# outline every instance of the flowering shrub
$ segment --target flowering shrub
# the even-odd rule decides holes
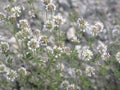
[[[0,40],[0,58],[1,56],[0,63],[0,90],[11,90],[119,90],[120,86],[118,86],[120,83],[120,50],[119,43],[112,43],[108,41],[104,41],[97,39],[101,34],[105,34],[107,32],[102,22],[98,21],[93,25],[88,22],[82,18],[77,17],[71,14],[67,17],[72,19],[68,20],[58,10],[57,1],[53,0],[25,0],[21,1],[13,0],[8,0],[8,5],[4,7],[4,13],[0,12],[0,22],[6,25],[8,31],[15,40],[15,46],[7,40]],[[72,28],[64,32],[64,27],[68,22]],[[34,3],[39,3],[41,6],[37,8],[35,7]]]

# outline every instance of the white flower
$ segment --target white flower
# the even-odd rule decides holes
[[[107,60],[110,56],[110,54],[106,52],[104,52],[101,56],[102,60]]]
[[[78,69],[75,70],[76,76],[81,76],[82,74],[82,70]]]
[[[77,45],[75,48],[76,51],[77,49],[78,57],[78,58],[82,60],[89,61],[91,58],[92,60],[93,53],[90,49],[89,51],[89,47],[85,46],[81,47],[83,46]]]
[[[81,45],[76,45],[75,47],[75,51],[76,49],[77,51],[81,49],[82,48]]]
[[[93,53],[91,50],[87,49],[82,52],[82,56],[83,60],[88,61],[91,59],[92,59]]]
[[[55,24],[60,25],[60,24],[64,24],[65,20],[59,13],[58,15],[54,16],[54,20]]]
[[[94,36],[96,36],[101,32],[102,32],[104,27],[102,23],[100,22],[96,22],[95,25],[91,25],[89,28],[90,33]]]
[[[32,37],[32,32],[31,28],[25,28],[21,30],[22,34],[24,39],[28,38],[28,39]]]
[[[15,35],[16,38],[20,41],[24,40],[24,37],[22,31],[18,31]]]
[[[90,28],[90,33],[94,36],[98,35],[99,31],[97,27],[94,25],[93,24]]]
[[[2,42],[4,41],[0,42],[0,51],[3,52],[7,52],[9,49],[9,44],[6,42]]]
[[[71,84],[67,86],[66,90],[75,90],[75,85],[73,84]]]
[[[116,57],[117,60],[120,64],[120,52],[117,52]]]
[[[11,11],[14,16],[19,17],[20,17],[21,11],[21,7],[20,6],[16,6],[12,8],[11,7]]]
[[[33,50],[31,51],[36,51],[37,48],[39,48],[39,42],[35,39],[30,39],[32,40],[28,41],[27,46],[28,44],[28,49]]]
[[[95,68],[94,68],[90,66],[86,66],[85,72],[87,76],[92,77],[90,76],[95,75]]]
[[[20,41],[22,41],[26,39],[27,37],[28,39],[32,37],[32,32],[30,28],[25,28],[23,29],[22,30],[17,32],[15,35],[16,38]]]
[[[46,7],[47,12],[48,11],[51,11],[52,12],[56,10],[56,6],[52,3],[49,3]]]
[[[0,12],[0,21],[4,20],[5,18],[5,14],[4,14]]]
[[[53,49],[53,53],[55,58],[59,58],[63,52],[63,48],[59,46],[54,45]]]
[[[100,33],[101,32],[102,32],[104,28],[104,26],[102,22],[96,22],[95,25]]]
[[[41,0],[44,5],[47,5],[53,1],[51,0]]]
[[[25,19],[21,20],[20,19],[18,26],[18,27],[23,29],[24,28],[28,28],[29,26],[28,21]]]
[[[46,51],[52,53],[53,55],[54,52],[52,47],[48,46],[46,47]]]
[[[61,84],[61,88],[64,88],[68,86],[69,84],[70,83],[66,80],[64,80]]]
[[[80,31],[85,32],[88,28],[89,25],[87,21],[86,21],[82,18],[78,18],[77,22],[78,26],[80,29]]]
[[[12,70],[8,70],[10,71],[7,71],[6,75],[5,75],[8,80],[13,81],[17,78],[18,75],[17,75],[16,71]]]
[[[11,24],[12,22],[12,24],[16,22],[16,17],[13,15],[9,16],[8,15],[8,20],[9,20]]]
[[[33,37],[38,38],[41,36],[41,31],[39,29],[35,29],[33,32],[34,36],[33,34]]]
[[[8,14],[11,10],[11,6],[9,4],[5,6],[4,9]]]
[[[89,47],[85,46],[81,47],[83,46],[77,45],[75,48],[76,51],[77,49],[78,57],[78,58],[82,60],[89,61],[91,58],[92,60],[93,53],[90,49],[89,51]]]
[[[62,53],[63,52],[63,48],[58,46],[54,45],[53,50],[55,50],[56,53]],[[57,50],[57,51],[56,52],[56,50]]]
[[[98,52],[102,54],[103,53],[107,51],[107,47],[104,43],[100,42],[99,41],[99,45],[97,47]]]
[[[4,64],[0,64],[0,73],[6,72],[6,66]]]
[[[49,20],[45,22],[44,26],[44,30],[46,30],[51,32],[54,28],[54,22]]]
[[[71,52],[71,48],[69,47],[64,47],[64,52],[66,55],[70,55]]]
[[[39,43],[44,46],[46,46],[48,42],[48,40],[47,36],[41,36],[39,39]]]
[[[19,74],[25,76],[23,75],[27,75],[27,73],[26,68],[22,67],[21,66],[18,70]]]

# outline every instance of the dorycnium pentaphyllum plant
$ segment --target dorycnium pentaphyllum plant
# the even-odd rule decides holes
[[[5,36],[1,36],[0,43],[0,90],[119,90],[120,86],[118,86],[120,83],[120,46],[116,34],[120,33],[118,29],[113,30],[112,37],[113,41],[106,40],[104,41],[98,39],[101,34],[106,36],[107,32],[104,25],[101,21],[94,21],[94,24],[91,24],[84,19],[80,16],[75,16],[73,11],[67,12],[67,18],[63,13],[59,11],[57,0],[8,0],[6,4],[0,13],[0,23],[6,27],[5,31],[0,30],[2,32],[8,32],[10,36],[7,37],[12,37],[12,42],[7,39],[1,39]],[[64,26],[69,24],[71,28],[68,30],[64,30]]]

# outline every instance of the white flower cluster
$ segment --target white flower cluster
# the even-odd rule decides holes
[[[102,54],[103,53],[107,51],[107,47],[104,43],[100,42],[99,41],[99,45],[97,47],[98,52]]]
[[[89,48],[85,46],[82,47],[79,45],[75,47],[75,51],[76,49],[78,54],[79,59],[83,60],[88,61],[91,59],[92,59],[93,53],[90,49],[89,51]]]
[[[26,68],[22,67],[21,67],[16,71],[9,68],[4,64],[0,64],[0,74],[4,74],[2,75],[9,81],[13,81],[11,82],[15,81],[15,80],[17,77],[22,75],[23,76],[27,75],[27,73]],[[17,72],[18,72],[18,73],[17,74]]]
[[[70,55],[71,51],[72,51],[70,47],[64,47],[63,49],[65,54],[68,55]]]
[[[15,35],[15,36],[18,40],[20,43],[21,43],[26,40],[29,40],[27,44],[29,50],[30,49],[32,51],[37,51],[35,50],[41,46],[39,45],[43,46],[46,46],[48,42],[48,40],[47,36],[43,35],[40,34],[40,30],[38,29],[34,29],[36,30],[32,31],[30,26],[27,20],[25,19],[21,19],[20,21],[19,19],[18,28],[20,28],[20,29]],[[48,26],[47,29],[49,26],[48,24]]]
[[[108,59],[110,56],[108,52],[107,51],[107,45],[106,45],[102,42],[98,42],[99,45],[97,47],[98,52],[101,54],[101,58],[104,60]]]
[[[56,59],[60,57],[61,57],[62,54],[70,55],[71,51],[72,50],[68,47],[63,46],[65,45],[61,46],[55,45],[53,47],[49,46],[47,46],[45,50],[49,53],[50,53],[55,56],[53,57]]]
[[[38,47],[39,49],[39,42],[35,39],[30,39],[32,40],[28,41],[27,45],[28,43],[28,49],[29,49],[34,52],[34,50],[35,52]]]
[[[11,81],[14,81],[18,76],[17,72],[13,70],[9,70],[6,74],[6,78]]]
[[[6,66],[4,64],[0,64],[0,73],[4,73],[6,70]]]
[[[77,77],[82,76],[83,73],[81,69],[76,69],[75,72]]]
[[[102,23],[100,22],[96,22],[95,25],[92,25],[89,30],[90,30],[90,31],[93,36],[97,36],[100,32],[102,32],[104,27]]]
[[[69,85],[69,81],[65,80],[61,83],[61,88],[65,87],[63,88],[65,88]]]
[[[5,14],[0,12],[0,21],[3,21],[5,18]]]
[[[9,46],[8,42],[6,42],[2,41],[1,43],[0,41],[0,52],[7,52],[9,50]]]
[[[41,0],[41,1],[45,7],[46,10],[52,12],[56,10],[56,6],[55,5],[52,1],[53,0]]]
[[[52,12],[56,10],[56,8],[55,4],[51,3],[50,2],[47,6],[46,4],[46,10]]]
[[[47,36],[45,36],[39,35],[38,37],[34,37],[34,36],[28,41],[27,46],[28,44],[28,49],[30,49],[32,51],[37,51],[35,50],[41,46],[47,46],[48,40]],[[37,34],[38,34],[38,33],[37,32]]]
[[[75,90],[75,84],[71,84],[67,86],[66,90]]]
[[[18,70],[19,75],[23,76],[27,75],[27,73],[26,68],[22,67],[21,66]]]
[[[50,32],[59,28],[59,26],[65,23],[65,19],[59,14],[54,16],[51,18],[50,16],[46,22],[45,20],[44,29],[44,30],[49,31],[50,31]]]
[[[11,9],[11,13],[14,15],[12,16],[19,17],[20,17],[21,11],[21,7],[20,6],[16,6],[12,8]]]
[[[88,33],[94,36],[96,36],[101,32],[102,32],[104,27],[103,23],[99,22],[97,22],[93,25],[91,25],[86,21],[82,18],[78,18],[77,22],[78,26],[80,29],[80,31],[85,32],[90,32]]]
[[[49,32],[53,31],[53,30],[55,26],[53,21],[51,20],[49,20],[45,22],[44,26],[44,30],[51,31]]]
[[[24,6],[16,6],[6,5],[4,8],[5,12],[10,16],[8,17],[13,17],[16,18],[21,16],[19,15],[21,15],[23,10],[25,10]]]
[[[41,2],[45,5],[49,5],[47,4],[52,3],[52,0],[41,0]]]
[[[56,58],[60,57],[63,52],[63,48],[55,45],[53,48],[54,53],[55,57]]]
[[[93,75],[95,75],[95,68],[91,66],[89,66],[87,65],[85,70],[85,74],[90,77]]]
[[[55,16],[54,17],[54,21],[56,25],[60,25],[65,23],[65,19],[59,14]]]
[[[60,87],[63,89],[68,90],[81,90],[79,86],[77,86],[74,84],[69,84],[71,83],[67,80],[65,80],[61,83]]]
[[[82,52],[83,60],[90,61],[88,60],[92,59],[93,53],[91,50],[87,49]]]
[[[14,81],[18,76],[17,72],[7,67],[5,66],[7,65],[1,64],[0,65],[0,74],[4,74],[2,75],[5,76],[7,80],[12,81]]]
[[[47,46],[48,40],[47,36],[40,36],[38,42],[39,40],[40,45],[43,46]]]
[[[32,37],[32,32],[30,28],[25,28],[21,30],[16,33],[15,36],[19,41],[24,41],[27,37],[28,39]]]
[[[78,18],[77,23],[79,25],[77,26],[81,29],[79,30],[84,32],[88,29],[89,25],[87,21],[86,21],[82,18]]]
[[[29,28],[29,25],[27,20],[25,19],[21,19],[23,20],[19,20],[18,28],[24,29],[25,28]]]

